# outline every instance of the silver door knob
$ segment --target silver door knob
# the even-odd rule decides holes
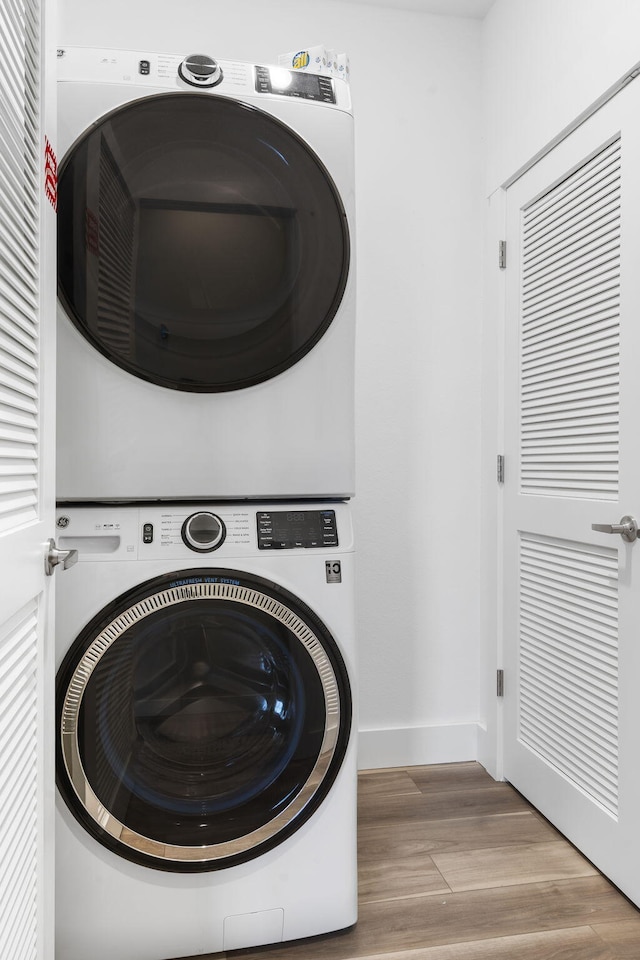
[[[626,515],[622,517],[619,523],[615,524],[592,524],[592,530],[610,534],[620,534],[623,539],[628,542],[633,542],[637,539],[638,533],[638,523],[634,517]]]
[[[49,539],[48,544],[48,550],[45,559],[45,572],[48,577],[54,573],[56,566],[61,564],[64,570],[76,563],[78,559],[78,552],[76,549],[66,550],[59,549],[53,539]]]

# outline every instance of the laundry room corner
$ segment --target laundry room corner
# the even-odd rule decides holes
[[[477,759],[481,728],[479,678],[481,606],[480,492],[481,382],[481,255],[484,208],[480,78],[481,24],[476,20],[349,2],[286,0],[269,6],[254,0],[238,0],[223,7],[185,0],[177,10],[167,3],[59,0],[59,44],[183,53],[206,52],[215,57],[274,64],[279,53],[320,42],[349,54],[356,137],[356,244],[358,294],[356,348],[356,469],[357,617],[359,662],[360,766],[364,768]],[[330,382],[325,402],[333,402]]]

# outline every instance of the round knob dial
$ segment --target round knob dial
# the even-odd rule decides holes
[[[214,87],[222,81],[223,77],[222,70],[216,61],[209,56],[193,54],[187,57],[180,65],[178,69],[179,76],[186,82],[191,85],[198,87]]]
[[[184,521],[181,532],[183,541],[191,550],[203,553],[211,552],[220,547],[226,537],[226,529],[222,520],[212,512],[202,511],[191,515]]]

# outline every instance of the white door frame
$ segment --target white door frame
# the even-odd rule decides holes
[[[3,132],[3,174],[8,197],[18,198],[14,208],[21,213],[28,202],[34,219],[16,213],[38,236],[34,258],[27,229],[22,250],[17,245],[18,229],[5,220],[4,248],[13,252],[0,272],[5,295],[3,356],[7,359],[0,375],[7,397],[2,464],[3,523],[0,538],[0,581],[2,588],[0,631],[2,642],[4,696],[0,745],[3,751],[1,789],[6,811],[0,832],[5,880],[0,908],[0,941],[16,960],[36,955],[37,960],[54,960],[54,806],[55,794],[53,592],[51,579],[44,574],[48,539],[54,536],[56,227],[55,139],[56,135],[55,72],[56,0],[37,0],[25,14],[19,3],[5,11],[8,27],[3,42],[3,83],[9,105]],[[40,58],[40,74],[32,108],[25,75],[35,69]],[[25,279],[29,309],[17,298],[11,307],[21,272]],[[22,28],[33,16],[40,21],[38,38]],[[32,382],[26,357],[35,360]],[[21,58],[34,66],[21,72]],[[33,467],[35,483],[24,481]],[[22,328],[26,332],[22,345],[16,338]],[[30,145],[20,154],[21,141]]]
[[[481,588],[481,699],[482,721],[480,729],[478,759],[496,780],[503,780],[503,703],[496,693],[496,672],[503,667],[504,639],[502,625],[503,591],[502,578],[503,497],[496,471],[496,456],[504,451],[504,379],[505,271],[498,266],[498,243],[506,238],[507,189],[640,74],[639,61],[553,138],[545,144],[486,198],[484,266],[483,355],[481,505],[481,554],[484,559]]]
[[[496,639],[494,643],[494,650],[498,666],[502,665],[502,654],[504,650],[504,639],[501,628],[499,611],[503,609],[503,590],[504,586],[502,574],[500,567],[503,557],[503,524],[504,516],[502,491],[498,487],[498,493],[493,499],[497,504],[497,520],[495,529],[497,530],[497,544],[496,559],[497,608],[495,613],[496,631]],[[616,87],[614,91],[599,99],[590,111],[584,114],[547,148],[543,154],[537,155],[527,167],[521,171],[506,184],[503,190],[498,192],[497,198],[492,198],[496,207],[500,207],[503,213],[506,209],[507,193],[508,187],[513,186],[524,174],[528,172],[541,160],[542,156],[547,157],[551,149],[557,146],[595,114],[604,104],[611,100],[614,93],[626,86],[629,78],[627,77],[625,82],[621,81]],[[502,385],[505,379],[507,357],[503,353],[498,360],[494,362],[494,366],[499,368],[498,372],[494,371],[494,379],[501,382],[498,399],[493,405],[496,438],[504,436],[504,389]],[[502,776],[503,770],[503,750],[504,746],[503,729],[503,708],[501,703],[496,702],[495,711],[489,711],[487,715],[492,717],[492,730],[496,751],[496,759],[494,767],[494,775]],[[489,285],[491,293],[489,298],[489,302],[497,303],[500,299],[502,308],[499,313],[500,320],[496,325],[496,339],[500,335],[500,343],[504,342],[504,332],[506,319],[505,306],[505,282],[503,273],[502,280],[496,279]],[[611,508],[605,499],[599,511],[597,506],[588,508],[595,510],[594,515],[593,520],[600,520],[595,516],[598,512],[604,516],[606,522],[611,522]],[[506,682],[516,682],[516,678],[507,677]],[[518,468],[514,461],[512,468],[514,475]],[[613,878],[624,887],[623,879]],[[506,470],[509,471],[510,465],[507,460]],[[488,646],[486,636],[485,638],[485,650]],[[576,533],[576,538],[582,540],[583,534],[578,537]],[[496,234],[494,225],[493,238]],[[621,103],[626,101],[621,97]],[[494,217],[494,224],[498,218]],[[518,269],[515,263],[513,268]],[[637,70],[632,73],[637,75]],[[625,875],[623,870],[621,876]],[[564,151],[560,152],[561,157]],[[486,502],[490,502],[488,497]],[[636,561],[640,558],[635,557]],[[542,813],[546,812],[543,808]]]

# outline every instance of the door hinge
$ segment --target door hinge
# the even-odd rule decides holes
[[[497,458],[497,483],[504,483],[505,467],[505,460],[504,455],[498,453]]]
[[[504,697],[504,673],[503,669],[497,669],[496,693],[497,697]]]
[[[499,243],[498,265],[500,269],[506,269],[506,263],[507,245],[506,241],[502,240]]]

